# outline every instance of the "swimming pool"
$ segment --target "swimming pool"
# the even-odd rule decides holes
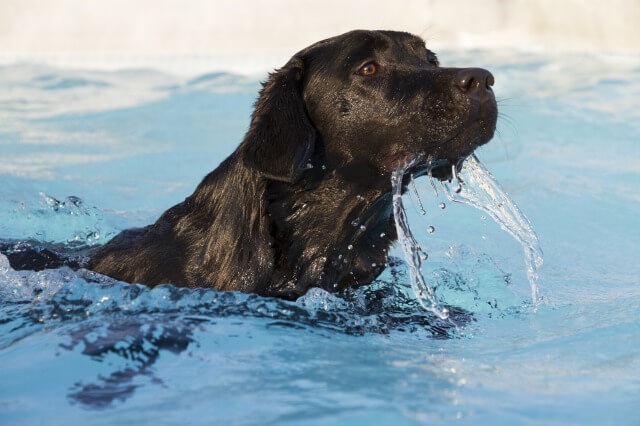
[[[494,72],[501,115],[497,137],[476,153],[535,225],[546,259],[541,274],[542,305],[533,308],[519,245],[480,212],[437,196],[426,178],[416,182],[427,215],[421,215],[414,195],[404,195],[412,231],[429,255],[424,274],[443,302],[462,309],[452,310],[457,327],[428,315],[411,296],[405,263],[399,259],[373,286],[337,297],[317,290],[295,303],[242,294],[160,287],[153,290],[119,283],[90,273],[61,270],[34,272],[14,271],[0,255],[0,424],[394,424],[640,424],[640,167],[640,57],[475,51],[441,53],[441,62],[453,66],[483,66]],[[242,139],[259,85],[258,79],[221,72],[186,78],[145,69],[116,72],[83,71],[20,64],[0,67],[0,238],[82,245],[100,244],[124,228],[150,223],[166,208],[182,200]]]

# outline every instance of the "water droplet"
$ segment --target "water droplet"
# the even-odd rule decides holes
[[[313,164],[309,163],[306,165],[307,170],[308,169],[312,169],[314,167]]]
[[[360,229],[361,231],[365,231],[366,230],[366,226],[364,225],[360,225]]]
[[[338,287],[338,283],[337,282],[333,284],[333,288],[337,288]]]
[[[435,228],[434,226],[431,226],[427,227],[427,231],[430,235],[431,234],[435,232]]]
[[[352,250],[353,248],[353,244],[352,246],[351,244],[347,246],[348,251],[349,250]]]
[[[341,253],[338,257],[338,260],[342,260],[343,256]]]
[[[486,216],[485,215],[481,215],[480,218],[482,220],[486,220]]]
[[[352,226],[357,227],[359,223],[359,221],[360,220],[356,219],[352,221],[351,224]]]
[[[364,197],[363,196],[358,194],[357,196],[356,194],[356,199],[360,200],[364,200]]]
[[[440,209],[444,209],[446,208],[446,204],[444,202],[440,202],[442,203],[439,203],[439,207]]]
[[[323,169],[321,170],[326,170],[326,165],[323,164],[321,168]],[[337,287],[337,284],[336,285]]]
[[[429,172],[430,182],[433,189],[436,197],[440,196],[439,195],[438,190],[435,183],[436,181],[436,179],[433,179],[431,175],[431,172]]]
[[[414,193],[417,199],[417,200],[419,207],[420,212],[422,215],[426,215],[426,212],[424,208],[418,192],[415,183],[413,176],[413,174],[411,174],[411,178],[410,182]]]
[[[375,268],[377,265],[376,263],[372,263],[371,266]]]
[[[452,164],[451,168],[452,172],[452,183],[454,183],[457,185],[454,189],[455,193],[460,193],[462,190],[462,186],[463,180],[458,176],[457,172],[456,165]]]
[[[423,261],[428,259],[428,254],[426,253],[422,253],[421,256],[420,256]]]
[[[380,234],[380,238],[384,238],[386,235],[387,234],[383,232]]]

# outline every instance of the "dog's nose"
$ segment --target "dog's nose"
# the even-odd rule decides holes
[[[492,91],[491,87],[494,83],[494,77],[489,71],[481,68],[466,68],[458,70],[454,80],[455,85],[464,93],[466,93],[469,97],[481,100],[493,92]]]

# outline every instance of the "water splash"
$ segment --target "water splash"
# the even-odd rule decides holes
[[[462,185],[465,181],[459,176],[458,176],[456,164],[452,164],[451,167],[452,179],[451,181],[453,186],[454,184],[453,190],[456,194],[461,192],[462,190]]]
[[[61,244],[71,247],[92,246],[103,243],[118,233],[118,227],[112,223],[123,219],[118,214],[108,213],[98,208],[86,204],[81,198],[72,195],[59,199],[41,191],[39,198],[17,203],[10,202],[0,206],[0,234],[4,240],[28,241],[36,241],[49,244]]]
[[[448,198],[452,201],[470,205],[487,213],[500,227],[511,235],[523,246],[527,276],[531,287],[532,305],[537,306],[539,299],[538,271],[543,262],[543,255],[538,238],[529,221],[501,188],[499,184],[491,174],[475,155],[471,155],[465,162],[459,175],[452,167],[453,178],[451,183],[443,182]]]
[[[426,215],[426,211],[424,207],[421,199],[415,184],[415,180],[413,174],[411,174],[410,183],[418,204],[419,210],[422,215]]]
[[[402,183],[403,177],[406,171],[411,165],[411,163],[399,167],[394,170],[391,178],[393,194],[393,212],[398,239],[401,245],[406,260],[409,265],[411,287],[419,302],[423,308],[433,313],[442,319],[448,318],[449,313],[447,309],[441,306],[434,292],[427,284],[424,278],[421,265],[422,259],[426,259],[426,255],[414,237],[410,229],[402,200]]]

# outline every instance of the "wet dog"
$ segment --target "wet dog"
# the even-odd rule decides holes
[[[354,31],[316,43],[296,54],[282,68],[271,74],[260,92],[247,134],[238,148],[200,183],[195,192],[181,203],[167,210],[155,223],[144,228],[125,230],[91,254],[90,269],[120,280],[153,286],[164,282],[180,286],[235,290],[295,300],[313,286],[333,291],[370,283],[384,270],[388,249],[397,238],[392,214],[391,173],[396,167],[413,162],[408,172],[416,176],[428,173],[443,180],[449,178],[452,165],[459,168],[464,158],[493,137],[498,111],[492,90],[493,76],[483,68],[440,68],[436,55],[426,48],[423,40],[408,33],[384,31]]]

